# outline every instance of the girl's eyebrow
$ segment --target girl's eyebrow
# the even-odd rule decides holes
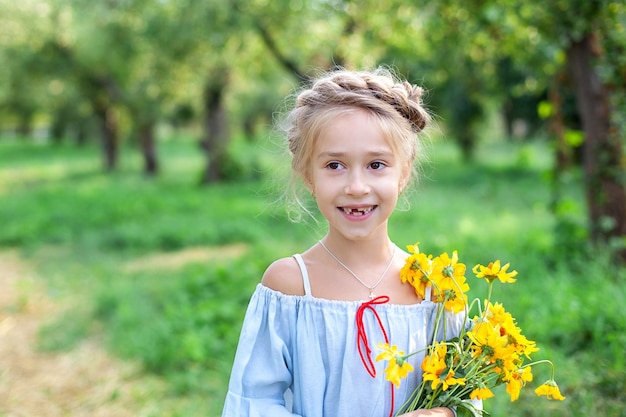
[[[321,152],[318,156],[317,158],[319,159],[334,158],[340,158],[345,156],[347,154],[344,152],[332,152],[326,151],[328,152]]]
[[[328,151],[324,152],[321,152],[316,159],[337,158],[341,158],[346,156],[348,154],[345,152],[337,152]],[[371,151],[366,154],[367,157],[374,158],[379,158],[384,157],[388,158],[393,156],[393,153],[389,151]]]

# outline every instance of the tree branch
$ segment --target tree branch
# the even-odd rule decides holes
[[[294,60],[288,58],[284,53],[280,51],[276,42],[266,27],[258,20],[255,20],[254,25],[266,46],[270,52],[285,69],[292,73],[298,78],[303,81],[309,81],[310,77],[302,71]]]

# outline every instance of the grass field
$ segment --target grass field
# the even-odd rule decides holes
[[[40,330],[40,349],[62,351],[97,333],[109,351],[120,357],[141,362],[145,373],[162,377],[167,383],[167,397],[155,397],[157,416],[218,416],[245,306],[265,267],[274,259],[304,250],[324,234],[323,226],[291,223],[280,209],[269,172],[281,160],[267,151],[267,145],[241,145],[242,155],[262,169],[251,179],[200,188],[197,181],[203,162],[194,143],[183,140],[162,142],[163,174],[152,181],[141,176],[137,151],[126,148],[118,173],[102,174],[97,148],[43,145],[0,140],[0,247],[15,248],[38,269],[51,296],[71,301],[68,311],[53,318]],[[391,238],[401,246],[419,241],[423,251],[436,254],[456,249],[468,267],[500,258],[520,272],[516,285],[496,288],[495,298],[504,303],[530,338],[542,348],[535,358],[551,358],[557,365],[557,379],[567,401],[560,403],[535,398],[530,388],[512,405],[503,389],[496,399],[486,401],[485,407],[493,416],[626,416],[626,323],[623,318],[625,270],[610,263],[600,251],[591,251],[584,243],[584,215],[579,178],[575,172],[560,180],[560,200],[554,203],[550,175],[550,149],[544,142],[526,144],[484,143],[474,164],[463,164],[452,144],[435,143],[417,189],[409,196],[410,210],[396,212],[391,221]],[[536,368],[532,389],[548,376],[547,369]],[[482,296],[478,282],[470,295]]]

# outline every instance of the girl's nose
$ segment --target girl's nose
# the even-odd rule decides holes
[[[363,175],[364,174],[354,171],[348,176],[348,181],[345,186],[344,191],[347,195],[358,196],[365,195],[369,193],[371,189]]]

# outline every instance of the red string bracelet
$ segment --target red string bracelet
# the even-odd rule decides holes
[[[357,345],[359,354],[363,364],[369,374],[374,378],[376,377],[376,369],[371,355],[372,349],[370,348],[363,320],[364,316],[366,310],[370,310],[374,315],[383,334],[385,343],[389,344],[389,338],[380,318],[374,306],[377,305],[389,302],[389,297],[383,295],[362,303],[357,310],[356,314],[357,336]],[[395,395],[393,383],[390,383],[391,393],[391,405],[389,417],[392,417]]]

